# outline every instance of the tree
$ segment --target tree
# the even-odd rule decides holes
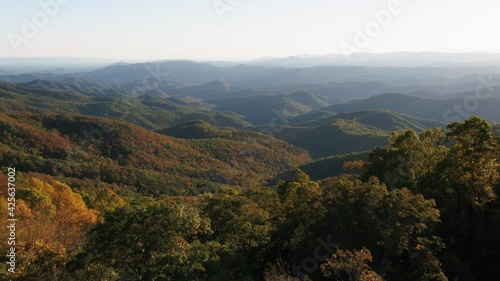
[[[435,207],[434,200],[427,200],[419,194],[414,194],[408,189],[399,189],[388,191],[385,185],[374,178],[365,183],[358,180],[344,178],[339,180],[330,186],[325,187],[325,204],[328,208],[328,213],[320,230],[323,234],[319,235],[331,234],[334,240],[344,249],[359,249],[365,246],[373,255],[373,268],[380,274],[392,280],[446,280],[441,270],[436,254],[442,247],[440,239],[434,235],[433,230],[435,226],[439,221],[439,212]]]
[[[318,183],[310,180],[309,176],[299,169],[297,169],[295,178],[285,182],[280,182],[277,188],[277,191],[280,198],[283,211],[282,216],[282,222],[279,228],[279,232],[276,238],[280,258],[291,261],[293,263],[300,263],[309,253],[310,249],[315,247],[317,237],[313,230],[316,225],[324,218],[326,211],[322,203],[323,192]]]
[[[364,249],[351,251],[340,249],[329,258],[326,263],[321,266],[321,270],[324,276],[329,280],[342,281],[346,280],[355,281],[382,281],[381,276],[371,269],[368,263],[373,259],[369,250],[362,248]]]
[[[203,213],[210,219],[213,232],[210,239],[221,244],[222,248],[221,254],[223,258],[219,264],[214,265],[212,271],[215,276],[213,280],[227,278],[240,280],[246,278],[250,278],[252,269],[263,267],[262,261],[265,250],[271,239],[272,234],[276,229],[276,225],[272,224],[276,219],[276,215],[271,213],[270,206],[262,201],[262,205],[251,199],[263,198],[256,191],[244,193],[232,188],[226,187],[221,187],[218,194],[206,196],[203,200],[202,207]]]
[[[96,212],[87,208],[80,195],[73,192],[69,186],[58,181],[52,180],[43,180],[31,176],[21,181],[18,188],[16,204],[16,212],[18,219],[18,234],[19,240],[17,244],[19,261],[18,276],[21,280],[42,280],[46,278],[60,278],[64,275],[66,263],[85,243],[87,232],[96,222]]]
[[[125,202],[120,196],[110,189],[106,188],[103,188],[97,195],[95,199],[94,201],[93,199],[93,204],[96,209],[100,210],[101,214],[114,211],[118,208],[122,207],[127,204]]]
[[[434,173],[423,181],[422,185],[427,186],[426,197],[435,198],[442,215],[443,225],[440,232],[448,247],[446,255],[446,264],[452,275],[457,274],[460,279],[466,280],[469,273],[463,270],[473,262],[481,266],[479,260],[485,251],[489,251],[482,243],[484,226],[486,222],[486,212],[488,204],[494,200],[496,196],[493,187],[499,180],[499,175],[497,170],[498,150],[498,142],[492,133],[491,126],[484,120],[474,116],[468,120],[450,124],[446,133],[447,139],[451,146],[446,157],[438,166]]]
[[[439,201],[443,201],[444,208],[453,212],[480,208],[487,203],[492,201],[496,196],[493,190],[493,186],[498,179],[498,173],[496,169],[496,164],[497,158],[496,153],[498,143],[492,132],[491,127],[486,121],[474,116],[462,123],[453,123],[448,126],[447,138],[453,143],[450,151],[437,172],[443,175],[439,176],[441,187]]]
[[[483,253],[490,250],[483,243],[485,229],[492,229],[486,227],[488,213],[495,213],[491,208],[493,200],[497,197],[493,187],[499,182],[498,165],[498,156],[499,146],[498,138],[494,136],[490,125],[484,120],[474,116],[467,121],[451,123],[444,132],[440,129],[428,130],[419,135],[412,131],[408,131],[402,134],[393,132],[389,145],[385,148],[376,150],[372,153],[363,173],[363,177],[365,181],[372,176],[376,176],[393,189],[407,187],[415,193],[421,193],[425,198],[435,200],[437,207],[440,211],[442,224],[438,228],[438,233],[445,243],[447,248],[446,252],[442,254],[445,267],[451,276],[458,276],[466,281],[470,274],[465,269],[470,267],[471,261],[480,266]]]
[[[446,136],[444,131],[440,128],[431,130],[427,130],[419,135],[412,129],[402,133],[396,132],[391,133],[388,141],[388,145],[384,148],[377,148],[372,151],[362,173],[362,177],[365,181],[374,176],[385,182],[389,189],[406,187],[411,189],[415,192],[421,193],[419,181],[430,173],[434,172],[438,164],[446,157],[448,150],[444,144]]]
[[[191,205],[167,202],[156,202],[151,204],[120,208],[106,215],[103,223],[99,224],[90,234],[90,242],[86,248],[85,254],[80,257],[80,267],[103,266],[109,268],[114,268],[121,278],[127,278],[137,280],[164,280],[189,279],[203,273],[203,261],[191,259],[194,257],[211,258],[208,254],[195,254],[204,248],[199,243],[199,238],[210,233],[209,222],[201,217],[197,209]]]

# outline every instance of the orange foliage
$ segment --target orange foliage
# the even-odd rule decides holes
[[[82,245],[86,232],[95,224],[97,216],[96,212],[88,209],[85,204],[80,195],[73,192],[69,186],[58,181],[47,182],[34,178],[29,178],[23,183],[20,192],[22,199],[18,199],[18,212],[20,227],[20,237],[27,243],[33,243],[37,241],[43,241],[46,243],[57,243],[69,249]]]
[[[383,279],[366,264],[372,261],[372,256],[369,250],[365,249],[351,251],[340,249],[329,258],[326,263],[321,266],[321,269],[325,277],[329,278],[332,280],[349,280],[372,281],[379,281]]]
[[[16,216],[18,220],[16,226],[16,240],[17,256],[19,261],[16,271],[21,280],[33,276],[40,276],[49,272],[55,277],[64,271],[64,266],[70,254],[84,245],[88,231],[96,222],[97,215],[95,211],[88,209],[80,195],[73,192],[69,186],[58,181],[41,180],[33,177],[28,177],[27,179],[16,182]],[[46,268],[52,268],[52,271],[47,271]]]
[[[357,171],[361,170],[364,164],[365,164],[364,161],[360,160],[356,160],[354,161],[345,161],[343,164],[343,169],[347,171]]]

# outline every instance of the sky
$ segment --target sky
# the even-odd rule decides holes
[[[283,57],[295,55],[318,55],[332,53],[367,52],[375,53],[404,51],[417,52],[500,52],[500,38],[496,29],[500,24],[500,1],[496,0],[273,0],[65,0],[0,0],[0,57],[75,57],[129,60],[173,59],[232,60],[252,59],[262,57]]]

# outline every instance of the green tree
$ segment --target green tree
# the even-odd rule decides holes
[[[424,194],[428,197],[436,199],[438,206],[441,211],[443,223],[441,230],[441,235],[449,248],[446,254],[446,264],[451,274],[458,275],[461,280],[468,280],[469,273],[463,269],[470,267],[471,263],[481,264],[479,260],[484,251],[489,251],[489,249],[481,245],[484,235],[488,202],[492,202],[496,196],[493,188],[500,178],[497,170],[498,150],[498,141],[493,135],[491,127],[486,121],[474,116],[470,119],[463,122],[452,123],[448,126],[447,139],[451,146],[446,157],[438,166],[434,173],[423,181],[422,185],[427,187]]]
[[[80,258],[81,268],[96,267],[114,268],[121,278],[136,280],[190,280],[203,273],[204,269],[202,265],[206,260],[214,257],[208,254],[196,252],[207,250],[200,244],[199,239],[211,232],[208,221],[202,218],[196,208],[186,204],[166,202],[156,202],[151,204],[120,208],[106,215],[103,223],[99,224],[91,233],[90,240],[85,253]],[[192,260],[194,256],[203,260]]]
[[[310,180],[309,176],[299,169],[297,169],[295,178],[285,182],[280,182],[277,188],[277,191],[280,198],[283,211],[282,214],[282,219],[276,239],[276,245],[278,253],[278,257],[296,264],[300,264],[304,258],[311,254],[309,252],[317,246],[316,235],[314,228],[319,224],[326,214],[326,209],[322,204],[323,192],[318,183]]]
[[[366,182],[344,178],[325,188],[325,204],[328,208],[328,213],[320,232],[332,234],[333,239],[344,249],[358,249],[365,247],[374,255],[373,268],[380,274],[391,280],[445,280],[444,274],[441,272],[440,263],[436,256],[436,252],[442,248],[441,240],[432,233],[435,226],[439,221],[439,212],[435,207],[434,200],[427,200],[419,194],[413,194],[409,189],[399,189],[388,191],[385,185],[373,178]]]
[[[366,164],[363,170],[362,177],[365,181],[374,176],[385,182],[389,189],[406,187],[411,189],[416,192],[421,193],[419,181],[427,175],[434,172],[438,164],[446,157],[448,150],[444,144],[446,136],[445,132],[440,128],[426,130],[419,135],[412,129],[402,133],[398,132],[391,133],[388,141],[388,145],[384,148],[377,148],[372,151],[369,156],[369,160]]]
[[[419,135],[412,131],[392,134],[387,148],[375,150],[371,155],[362,175],[365,181],[372,176],[376,176],[392,188],[408,187],[415,193],[419,193],[428,199],[434,199],[441,214],[442,223],[437,230],[448,248],[443,255],[443,262],[450,276],[457,276],[461,279],[469,281],[471,273],[467,271],[472,262],[480,266],[483,253],[489,251],[483,240],[488,236],[487,231],[493,231],[488,222],[488,216],[495,214],[493,201],[496,197],[494,186],[499,182],[498,165],[499,152],[498,138],[494,136],[492,129],[488,122],[473,115],[468,121],[451,123],[445,132],[440,129],[428,130]]]
[[[203,200],[202,206],[203,212],[211,221],[213,232],[210,239],[220,244],[222,248],[221,254],[223,259],[219,264],[215,264],[211,271],[213,280],[222,279],[236,279],[241,280],[250,278],[253,269],[263,267],[262,260],[266,247],[270,243],[272,234],[276,228],[274,222],[276,218],[276,214],[273,215],[271,209],[273,206],[263,203],[265,201],[260,201],[261,205],[251,199],[263,197],[254,191],[246,193],[227,187],[221,187],[218,194],[206,196]]]

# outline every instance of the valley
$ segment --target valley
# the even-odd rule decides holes
[[[386,280],[399,280],[409,274],[433,276],[425,280],[443,280],[444,274],[458,274],[448,256],[473,264],[470,273],[483,277],[492,273],[490,266],[483,271],[480,261],[499,258],[494,239],[499,230],[487,222],[470,220],[451,211],[459,209],[491,214],[493,222],[499,219],[498,200],[493,192],[499,188],[498,168],[500,123],[497,74],[487,76],[497,69],[484,65],[465,68],[444,67],[282,66],[284,62],[222,63],[173,60],[142,63],[116,63],[90,71],[37,71],[29,73],[0,75],[0,165],[3,170],[13,166],[18,171],[20,186],[18,198],[23,242],[35,248],[22,248],[21,281],[51,275],[44,268],[44,261],[33,256],[38,250],[45,257],[53,256],[60,260],[54,274],[65,280],[130,280],[116,275],[131,276],[137,280],[149,274],[175,276],[174,280],[231,280],[262,280],[259,276],[273,274],[300,279],[299,273],[277,272],[283,260],[299,266],[318,237],[333,234],[353,256],[367,249],[375,267],[390,262],[398,271],[376,269]],[[488,235],[473,239],[484,246],[478,251],[466,250],[454,242],[467,243],[463,231],[473,234],[475,230],[455,225],[455,221],[472,224]],[[307,275],[315,280],[326,280],[326,268]],[[137,259],[145,260],[153,269],[144,271]],[[106,277],[95,277],[93,268],[101,268]],[[40,223],[45,215],[50,219],[49,228]],[[393,235],[405,237],[411,245],[398,241]],[[405,250],[393,250],[391,243]],[[130,256],[122,244],[135,253]],[[405,222],[405,228],[392,227]],[[144,228],[148,236],[138,235]],[[493,248],[491,256],[483,252]],[[356,233],[356,239],[345,234]],[[386,250],[388,257],[379,256]],[[143,251],[152,253],[141,257]],[[3,183],[8,179],[0,174]]]

